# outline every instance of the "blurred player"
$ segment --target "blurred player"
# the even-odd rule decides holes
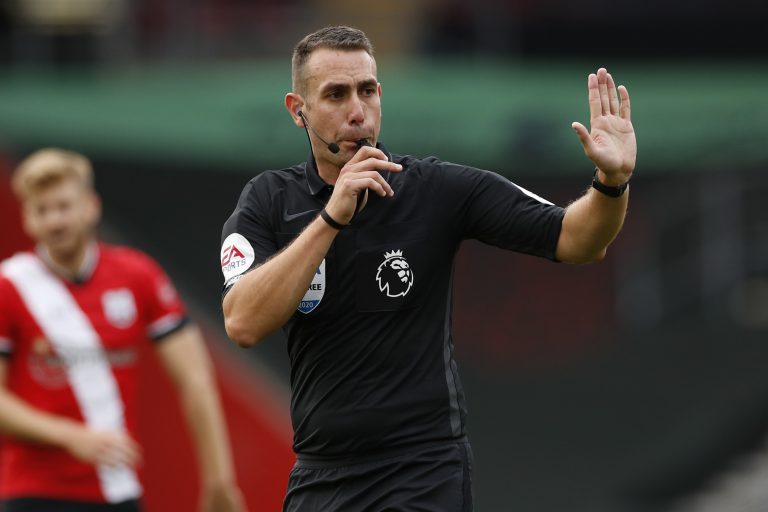
[[[203,488],[201,512],[240,512],[246,509],[236,484],[227,435],[208,355],[198,329],[188,321],[183,304],[165,273],[152,259],[137,250],[98,243],[94,234],[101,212],[89,160],[76,153],[49,148],[33,154],[20,164],[13,177],[13,188],[21,202],[25,230],[38,243],[33,250],[13,256],[0,265],[0,427],[6,435],[0,466],[0,492],[7,512],[139,511],[142,488],[135,471],[142,461],[142,450],[136,439],[136,395],[140,345],[153,342],[160,360],[175,384],[197,450]]]
[[[284,509],[288,511],[420,511],[463,512],[472,510],[471,451],[466,437],[464,396],[453,354],[451,327],[453,258],[463,239],[474,238],[507,249],[566,262],[584,263],[601,259],[622,225],[627,208],[627,185],[634,168],[636,149],[626,88],[617,88],[605,68],[588,77],[591,132],[577,122],[572,126],[595,167],[590,190],[564,210],[494,173],[436,159],[392,154],[379,141],[382,91],[370,42],[361,31],[345,27],[327,27],[303,38],[293,51],[293,89],[284,99],[294,124],[307,130],[312,150],[307,161],[281,170],[262,172],[247,185],[223,230],[222,267],[225,279],[223,306],[227,332],[238,344],[249,347],[285,324],[291,365],[292,415],[297,462],[291,474]]]

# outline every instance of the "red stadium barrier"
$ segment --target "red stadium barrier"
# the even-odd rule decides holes
[[[19,251],[27,248],[33,243],[22,229],[19,205],[11,189],[10,182],[10,177],[12,166],[6,157],[0,153],[0,261],[1,261]]]

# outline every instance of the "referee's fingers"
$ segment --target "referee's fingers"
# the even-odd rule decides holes
[[[349,176],[348,181],[350,188],[358,193],[365,189],[370,189],[382,197],[394,195],[394,191],[386,180],[382,177],[380,173],[376,171],[366,171],[364,172],[356,173]]]
[[[629,93],[624,85],[620,85],[618,88],[618,92],[621,98],[620,111],[620,116],[628,121],[632,120],[631,119],[631,111]]]
[[[352,173],[356,173],[372,171],[376,170],[381,171],[400,172],[402,169],[402,165],[386,160],[382,160],[374,157],[370,157],[353,163],[351,159],[342,169],[340,174],[342,175]]]
[[[355,182],[361,186],[361,189],[367,189],[371,190],[379,195],[383,197],[392,196],[394,193],[390,186],[386,182],[382,180],[378,180],[372,177],[366,177],[368,178],[356,179],[355,178]]]
[[[572,127],[578,136],[586,154],[589,155],[593,142],[588,130],[587,130],[585,126],[578,122],[573,122]]]
[[[371,158],[364,162],[376,170],[381,171],[385,171],[398,172],[402,171],[402,165],[397,163],[385,161],[378,160]]]
[[[358,163],[370,158],[373,158],[380,161],[387,161],[389,160],[386,154],[381,150],[377,148],[370,146],[362,146],[353,156],[349,161],[349,163]]]

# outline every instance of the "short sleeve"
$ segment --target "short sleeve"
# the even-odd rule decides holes
[[[493,172],[440,162],[442,176],[441,201],[453,206],[448,212],[454,224],[460,227],[463,238],[472,238],[502,248],[555,260],[555,253],[565,210]]]
[[[143,254],[142,263],[142,277],[139,285],[143,309],[145,315],[146,333],[152,340],[159,340],[176,331],[188,322],[188,319],[185,306],[170,279],[157,262],[148,256]]]
[[[14,295],[11,284],[4,278],[0,276],[0,357],[6,357],[12,354],[14,349],[14,330],[13,323]]]
[[[226,294],[234,283],[246,273],[261,264],[277,252],[277,242],[270,221],[270,208],[271,200],[263,174],[251,180],[242,191],[235,209],[223,226],[220,259],[224,282],[223,294]]]

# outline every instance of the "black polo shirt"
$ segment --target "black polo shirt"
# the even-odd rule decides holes
[[[291,367],[291,412],[294,431],[294,450],[304,458],[349,457],[405,448],[411,445],[463,437],[465,430],[465,400],[454,359],[451,329],[452,305],[452,270],[454,258],[461,240],[472,238],[506,249],[554,259],[564,211],[494,173],[428,158],[393,155],[379,145],[392,161],[403,165],[402,173],[383,173],[395,193],[388,199],[370,193],[367,206],[348,227],[339,232],[294,315],[285,326]],[[266,171],[253,178],[244,189],[234,211],[223,227],[222,266],[225,277],[225,292],[248,270],[265,261],[294,239],[318,214],[329,198],[333,188],[322,181],[311,158],[305,163],[277,171]]]

